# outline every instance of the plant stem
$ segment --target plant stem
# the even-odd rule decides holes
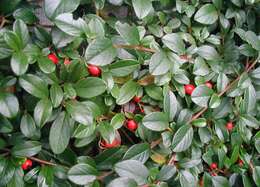
[[[119,48],[128,49],[132,49],[140,51],[155,53],[156,51],[155,49],[147,48],[142,46],[136,45],[129,45],[117,44],[112,45],[116,48],[117,48],[121,49]]]

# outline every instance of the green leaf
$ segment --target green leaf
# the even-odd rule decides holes
[[[243,114],[245,115],[241,115],[239,120],[240,120],[241,123],[253,128],[258,129],[260,125],[260,123],[257,119],[252,116],[248,114]]]
[[[255,50],[260,51],[260,40],[255,33],[251,31],[247,31],[245,34],[245,38],[246,40]]]
[[[138,88],[139,87],[137,83],[131,80],[127,82],[120,88],[119,93],[119,95],[116,100],[116,102],[118,105],[122,105],[128,102],[136,95]]]
[[[212,177],[212,182],[214,187],[230,187],[228,180],[224,177],[220,176],[214,176],[216,177]]]
[[[39,68],[42,69],[40,70],[47,74],[54,72],[56,67],[54,63],[45,56],[41,56],[43,57],[39,57],[37,61],[38,61]]]
[[[38,177],[37,180],[37,186],[41,187],[48,186],[52,186],[52,185],[54,182],[54,168],[50,166],[42,166]]]
[[[79,126],[78,124],[75,130],[74,129],[73,137],[78,138],[85,138],[90,136],[94,134],[96,127],[96,125],[90,125],[86,126],[86,125],[79,124]]]
[[[96,175],[97,177],[98,173],[97,169],[92,166],[88,164],[84,164],[82,163],[80,164],[74,165],[68,172],[68,179],[74,183],[80,185],[85,185],[96,180]]]
[[[73,36],[81,36],[81,34],[85,31],[87,26],[85,22],[82,18],[79,18],[76,20],[73,19],[73,15],[70,13],[59,14],[55,19],[54,22],[58,28],[67,34]]]
[[[193,135],[193,128],[189,125],[184,125],[178,129],[173,138],[172,143],[172,147],[174,152],[182,152],[188,149],[192,143]]]
[[[18,144],[17,144],[12,148],[11,152],[13,156],[22,157],[28,157],[33,156],[37,154],[41,151],[42,147],[40,142],[36,141],[25,141],[27,142],[22,142]]]
[[[15,170],[15,167],[11,161],[6,159],[1,158],[0,161],[0,186],[6,186],[9,181],[13,178]]]
[[[145,87],[145,91],[149,97],[150,97],[155,100],[162,100],[163,98],[163,93],[162,88],[155,85],[150,85]]]
[[[142,185],[147,183],[147,178],[149,174],[149,172],[147,168],[140,162],[135,160],[126,160],[124,161],[118,162],[115,166],[115,170],[117,174],[121,177],[127,177],[131,179],[133,179],[139,184],[137,185]]]
[[[260,186],[260,166],[255,166],[253,169],[253,177],[254,181],[257,186]]]
[[[117,178],[113,180],[109,183],[107,187],[120,187],[118,186],[127,187],[138,187],[137,182],[136,184],[135,180],[125,177],[119,177],[121,178]]]
[[[13,125],[11,123],[8,119],[1,115],[0,118],[0,124],[1,124],[0,128],[0,132],[3,133],[9,133],[13,131]]]
[[[204,60],[203,58],[199,57],[198,56],[195,60],[194,66],[193,69],[193,74],[195,75],[204,76],[208,74],[209,74],[210,70],[208,66]]]
[[[43,127],[47,122],[50,118],[52,114],[52,105],[49,99],[43,99],[41,100],[37,103],[37,104],[34,109],[34,116],[35,122],[38,127]]]
[[[176,172],[176,167],[171,165],[163,165],[163,166],[160,171],[158,175],[158,180],[162,181],[166,181],[173,177]]]
[[[205,127],[207,124],[207,122],[205,118],[199,118],[194,120],[193,119],[192,123],[194,126],[199,127]]]
[[[128,44],[134,45],[138,45],[140,40],[139,34],[138,30],[136,26],[130,26],[130,25],[126,23],[122,23],[118,21],[115,24],[115,28],[117,31]]]
[[[61,87],[57,84],[53,84],[50,89],[50,98],[54,108],[58,107],[61,103],[63,99],[63,92]]]
[[[13,71],[16,75],[21,75],[25,73],[27,71],[28,67],[28,59],[24,52],[15,52],[17,53],[13,53],[11,60],[11,67]]]
[[[151,152],[150,147],[148,143],[139,143],[141,144],[136,144],[130,147],[126,153],[125,154],[123,158],[125,160],[136,160],[142,162],[143,164],[149,159]]]
[[[223,73],[221,73],[218,75],[217,82],[217,88],[218,92],[222,92],[226,87],[228,85],[229,81],[228,77]]]
[[[256,105],[256,92],[254,87],[252,86],[254,85],[251,85],[245,89],[244,99],[243,103],[243,107],[247,113],[248,113],[254,110]]]
[[[19,104],[17,99],[13,94],[5,93],[1,92],[3,93],[0,93],[0,113],[4,116],[8,118],[11,118],[16,116],[19,110]]]
[[[106,91],[106,85],[104,81],[102,79],[94,77],[89,77],[85,79],[83,79],[79,81],[75,84],[75,89],[77,93],[78,96],[85,98],[91,98],[99,95]]]
[[[20,86],[24,89],[29,93],[34,96],[40,98],[44,98],[48,97],[48,88],[46,83],[39,77],[35,75],[31,74],[28,74],[20,76],[19,81]]]
[[[111,120],[110,124],[114,129],[118,129],[122,127],[125,121],[125,115],[122,113],[117,113]]]
[[[111,72],[113,76],[119,77],[123,77],[128,75],[136,70],[140,67],[139,62],[135,60],[130,59],[128,60],[121,60],[111,64],[109,67],[110,68],[110,72]]]
[[[16,168],[13,176],[7,185],[7,187],[24,187],[23,173],[22,169],[18,168]],[[12,176],[8,174],[9,175],[3,174],[6,176]],[[2,181],[1,178],[0,180]]]
[[[135,13],[136,13],[136,15],[139,19],[143,19],[145,17],[153,10],[152,3],[150,0],[132,0],[133,5]]]
[[[162,75],[168,72],[171,66],[172,62],[171,58],[171,54],[163,51],[160,51],[153,54],[150,60],[149,68],[149,72],[153,75]]]
[[[162,131],[168,128],[169,125],[167,115],[165,113],[159,112],[153,112],[149,114],[144,117],[142,122],[145,127],[153,131]]]
[[[21,120],[20,127],[21,131],[26,137],[31,138],[35,135],[37,129],[33,118],[32,118],[30,114],[24,114]]]
[[[116,132],[114,128],[109,123],[105,122],[101,122],[99,126],[97,128],[100,133],[102,138],[107,142],[112,143],[114,141],[116,136]]]
[[[179,54],[184,54],[185,52],[185,45],[180,35],[176,33],[170,33],[172,34],[167,34],[162,38],[162,42],[170,49],[174,52],[178,53]]]
[[[197,184],[197,180],[195,176],[190,172],[186,170],[181,170],[180,173],[180,179],[181,187],[187,187],[185,186],[195,187]]]
[[[215,9],[214,5],[210,4],[206,4],[202,6],[196,13],[194,17],[195,20],[200,23],[205,24],[211,24],[215,23],[218,18],[218,14],[216,8]]]
[[[32,24],[38,21],[38,19],[34,13],[33,14],[33,9],[31,8],[23,7],[25,8],[20,8],[16,9],[13,13],[13,17],[17,20],[19,19],[23,21],[28,24]]]
[[[22,41],[16,33],[11,31],[8,31],[4,33],[4,39],[8,46],[10,46],[13,50],[18,51],[19,51],[23,48],[23,44]]]
[[[28,29],[25,23],[21,20],[16,20],[13,25],[13,31],[15,32],[22,42],[22,48],[24,48],[28,43],[30,38]]]
[[[83,103],[76,101],[72,100],[65,103],[67,112],[71,115],[71,116],[74,120],[85,125],[90,125],[94,122],[93,121],[92,113],[89,108],[87,108]]]
[[[69,143],[70,137],[74,123],[73,122],[65,112],[61,112],[63,113],[60,113],[53,123],[50,130],[49,138],[50,146],[52,150],[55,154],[59,154],[63,152],[67,147]]]
[[[94,40],[88,45],[88,46],[85,53],[85,56],[87,63],[93,64],[98,66],[102,66],[110,64],[114,59],[116,57],[117,53],[116,49],[114,48],[111,40],[107,38],[99,38]]]
[[[216,108],[221,104],[221,100],[219,96],[216,94],[212,94],[209,104],[209,107],[212,108]]]
[[[72,1],[68,0],[46,0],[44,4],[45,15],[52,20],[58,16],[59,14],[73,12],[79,6],[80,2],[80,0],[76,0]]]
[[[115,164],[121,160],[124,153],[125,153],[126,149],[124,146],[120,146],[122,147],[119,147],[108,149],[104,151],[95,157],[95,161],[97,164],[98,169],[107,170],[109,170],[113,168],[114,164]]]
[[[220,58],[220,57],[218,53],[215,48],[211,47],[213,46],[205,45],[203,45],[197,48],[197,54],[201,56],[203,58],[207,60],[216,60]]]
[[[199,85],[201,86],[196,87],[194,91],[192,93],[191,98],[194,103],[202,107],[206,107],[208,106],[208,102],[210,98],[213,93],[213,90],[204,85]]]
[[[176,98],[176,97],[173,92],[169,90],[165,95],[164,98],[164,112],[167,114],[168,118],[169,121],[173,121],[174,118],[177,112],[178,106],[178,102]]]

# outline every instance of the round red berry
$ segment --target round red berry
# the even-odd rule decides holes
[[[217,173],[213,172],[212,171],[211,176],[217,176]]]
[[[243,167],[244,163],[243,160],[239,159],[238,161],[238,165],[241,167]]]
[[[106,148],[110,148],[117,147],[121,145],[121,139],[116,138],[111,142],[113,143],[110,143],[104,140],[101,141],[101,145]]]
[[[205,84],[208,88],[212,89],[213,88],[213,84],[209,81],[208,80]]]
[[[65,58],[64,61],[64,65],[70,65],[71,63],[71,61],[67,58]]]
[[[32,161],[30,159],[26,159],[26,160],[21,166],[23,170],[26,170],[32,166]]]
[[[141,101],[142,97],[135,96],[133,99],[133,100],[135,103],[139,103]]]
[[[98,66],[92,65],[88,65],[88,71],[91,76],[99,77],[101,74],[101,70]]]
[[[211,171],[212,170],[217,169],[218,165],[217,167],[217,163],[213,162],[210,166]]]
[[[55,55],[57,54],[52,53],[48,55],[48,59],[52,61],[54,64],[58,64],[59,60],[57,56]]]
[[[138,128],[138,124],[133,120],[127,120],[127,121],[126,125],[129,130],[134,131]]]
[[[226,125],[226,129],[229,131],[233,131],[232,130],[234,126],[232,122],[228,122]]]
[[[185,92],[186,94],[191,95],[195,88],[195,86],[191,84],[188,84],[184,86]]]

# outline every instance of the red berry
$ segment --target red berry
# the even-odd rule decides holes
[[[243,167],[244,163],[243,160],[239,159],[238,161],[238,165],[241,167]]]
[[[212,171],[211,176],[217,176],[217,173],[213,172]]]
[[[64,61],[64,65],[70,65],[71,63],[71,61],[67,58],[65,58]]]
[[[205,84],[208,88],[212,89],[213,88],[213,84],[209,81],[208,80]]]
[[[138,124],[133,120],[127,120],[127,121],[126,125],[129,130],[134,131],[138,128]]]
[[[98,66],[92,65],[88,65],[88,71],[91,76],[99,77],[101,74],[101,70]]]
[[[184,86],[185,92],[186,94],[191,95],[193,91],[195,88],[195,86],[191,84],[188,84]]]
[[[21,166],[23,170],[26,170],[32,166],[32,161],[30,159],[26,159],[26,161],[21,165],[23,166]]]
[[[101,145],[105,147],[106,148],[110,148],[117,147],[121,145],[121,140],[116,138],[115,138],[112,143],[107,142],[104,140],[101,141]]]
[[[234,126],[232,122],[228,122],[226,125],[226,129],[229,131],[233,131],[232,130]]]
[[[217,167],[217,163],[213,162],[212,164],[211,162],[210,169],[212,170],[217,169],[218,165]]]
[[[52,53],[48,55],[48,57],[54,64],[58,64],[59,60],[57,56],[56,57],[55,53]]]
[[[133,99],[134,102],[139,103],[141,101],[142,97],[135,96]]]

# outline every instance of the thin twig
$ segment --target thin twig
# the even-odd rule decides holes
[[[34,157],[27,157],[30,159],[41,164],[53,166],[58,166],[56,165],[58,164],[54,163],[47,161]]]
[[[124,130],[124,129],[121,128],[120,130],[125,136],[132,144],[136,144],[135,143],[132,139]]]
[[[116,48],[131,49],[142,51],[147,52],[155,53],[156,51],[155,49],[147,48],[142,46],[136,45],[129,45],[117,44],[112,45]]]
[[[97,177],[98,180],[102,180],[113,173],[113,171],[107,171],[109,172],[105,172],[101,175]]]

